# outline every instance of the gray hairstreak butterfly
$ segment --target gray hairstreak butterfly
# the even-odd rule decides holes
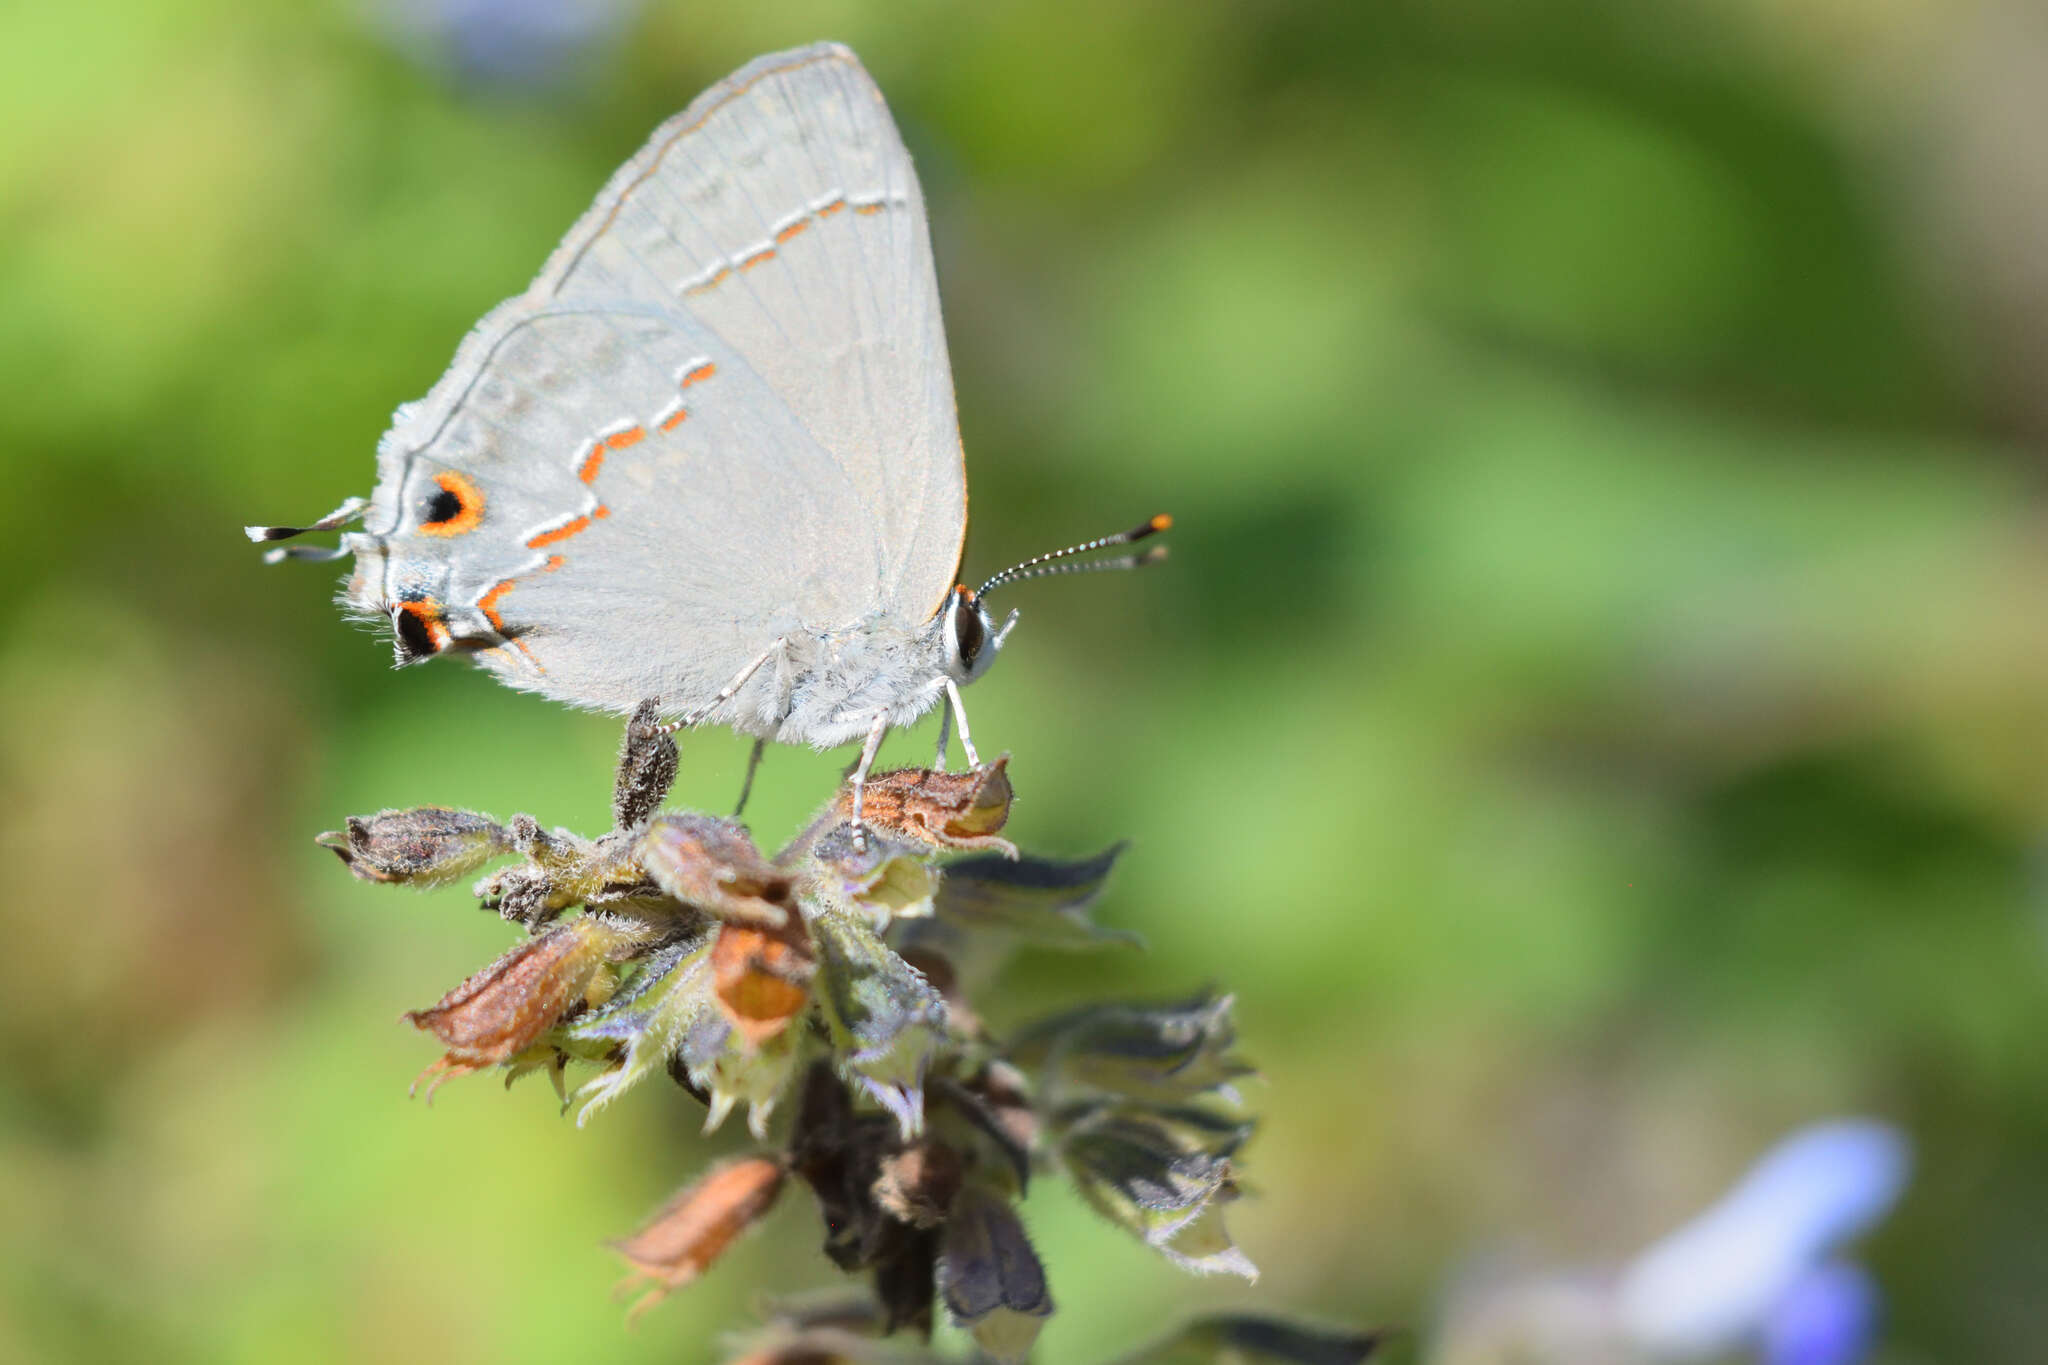
[[[344,602],[352,613],[390,625],[399,664],[464,652],[512,685],[584,707],[623,713],[654,697],[675,728],[717,721],[762,741],[832,747],[864,737],[855,801],[884,734],[946,700],[939,763],[955,716],[969,763],[977,764],[958,690],[986,670],[1016,618],[998,628],[981,599],[996,586],[1041,574],[1138,565],[1161,551],[1074,564],[1067,557],[1140,540],[1168,526],[1166,517],[1005,570],[973,592],[955,581],[966,530],[966,480],[923,198],[908,155],[875,83],[845,46],[823,44],[758,59],[697,98],[615,174],[524,293],[494,308],[462,342],[448,371],[423,400],[402,406],[379,446],[377,487],[308,527],[248,527],[257,542],[364,523],[332,549],[276,547],[267,558],[355,559]]]

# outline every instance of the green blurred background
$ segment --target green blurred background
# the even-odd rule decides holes
[[[395,404],[424,393],[476,317],[523,285],[604,179],[658,121],[750,55],[827,36],[853,43],[890,95],[929,195],[976,510],[967,576],[1165,508],[1179,520],[1163,569],[1016,589],[1025,621],[971,705],[982,749],[1014,752],[1018,841],[1057,854],[1135,839],[1100,918],[1145,933],[1150,953],[1022,960],[988,1011],[998,1025],[1105,991],[1160,996],[1212,979],[1236,991],[1262,1127],[1234,1228],[1266,1274],[1256,1287],[1189,1281],[1045,1182],[1024,1207],[1060,1300],[1040,1358],[1097,1361],[1192,1308],[1242,1304],[1427,1328],[1442,1282],[1489,1249],[1556,1264],[1609,1264],[1702,1204],[1785,1129],[1842,1110],[1892,1116],[1916,1137],[1921,1166],[1905,1205],[1868,1250],[1891,1301],[1884,1362],[2024,1361],[2048,1339],[2048,981],[2048,567],[2041,437],[2048,432],[2048,23],[2037,6],[1965,0],[1624,1],[649,4],[536,80],[367,3],[85,0],[0,13],[0,450],[6,469],[0,743],[9,906],[0,970],[0,1358],[103,1361],[702,1361],[759,1290],[831,1283],[807,1200],[630,1333],[607,1291],[621,1268],[602,1247],[739,1135],[700,1139],[691,1100],[651,1086],[578,1131],[539,1084],[452,1083],[429,1110],[405,1086],[437,1049],[400,1023],[510,941],[459,889],[414,896],[357,885],[310,838],[348,814],[432,800],[598,829],[618,732],[449,663],[393,674],[387,644],[339,621],[325,567],[263,568],[240,525],[311,517],[372,483],[374,443]],[[847,756],[772,752],[750,817],[772,847],[826,794]],[[745,747],[722,732],[689,740],[677,800],[724,809]],[[891,742],[897,761],[929,754],[929,728]]]

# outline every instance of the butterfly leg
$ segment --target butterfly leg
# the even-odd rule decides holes
[[[761,654],[751,661],[707,703],[675,720],[664,723],[661,728],[667,734],[698,725],[720,706],[737,694],[760,668],[781,651],[785,643],[783,638],[777,637]]]
[[[957,716],[962,748],[971,770],[980,768],[978,756],[972,742],[967,719],[958,684],[949,676],[945,684],[951,715]],[[943,748],[940,767],[943,767]]]
[[[865,782],[878,754],[879,748],[888,727],[888,710],[876,711],[868,733],[858,765],[853,776],[853,804],[854,816],[852,836],[857,851],[866,852],[866,838],[863,817],[863,802]]]
[[[766,739],[757,737],[752,747],[747,766],[742,788],[731,818],[736,821],[740,818],[747,804],[758,767],[764,754]]]
[[[947,756],[952,724],[952,712],[942,705],[939,709],[940,718],[936,754],[933,765],[936,770],[943,772],[947,770]]]

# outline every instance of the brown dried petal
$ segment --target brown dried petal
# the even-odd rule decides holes
[[[536,1043],[570,1007],[585,998],[601,965],[622,936],[619,931],[587,915],[525,942],[447,994],[435,1007],[406,1013],[405,1019],[440,1039],[449,1049],[443,1058],[427,1070],[436,1075],[435,1086],[448,1077],[507,1062]]]
[[[640,866],[670,895],[723,920],[778,929],[789,920],[793,879],[764,860],[742,827],[731,822],[689,812],[655,817],[635,848]]]
[[[876,1204],[899,1221],[924,1229],[941,1227],[959,1189],[965,1167],[958,1150],[947,1144],[926,1138],[884,1157],[870,1191]]]
[[[485,815],[445,807],[428,806],[405,810],[386,810],[369,817],[348,817],[345,830],[324,832],[315,841],[335,852],[354,875],[366,881],[429,887],[445,884],[471,873],[485,863],[513,850],[508,831]]]
[[[676,1195],[637,1233],[612,1245],[637,1272],[620,1287],[633,1286],[643,1279],[653,1287],[631,1310],[636,1314],[703,1273],[737,1238],[771,1209],[784,1183],[785,1169],[779,1161],[765,1156],[750,1156],[717,1167]]]
[[[729,921],[719,926],[711,955],[715,995],[728,1018],[751,1046],[758,1047],[783,1030],[809,1003],[809,982],[817,968],[802,917],[793,914],[781,929],[763,929]]]
[[[1014,853],[1014,846],[996,836],[1006,821],[1013,794],[1006,772],[1007,754],[982,768],[958,775],[930,769],[902,769],[869,776],[865,785],[860,812],[864,821],[882,830],[932,845],[953,848],[996,847]],[[850,786],[836,797],[835,810],[849,819],[855,814]]]

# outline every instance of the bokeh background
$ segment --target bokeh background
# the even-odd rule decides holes
[[[2024,1361],[2048,1338],[2048,920],[2048,501],[2047,16],[2005,0],[1495,0],[543,4],[538,0],[79,0],[0,13],[1,839],[8,885],[0,985],[0,1358],[99,1361],[700,1361],[760,1290],[831,1283],[804,1198],[693,1289],[627,1332],[602,1247],[737,1136],[700,1139],[692,1101],[652,1086],[578,1131],[539,1084],[452,1083],[428,1109],[405,1086],[438,1049],[397,1022],[505,947],[509,930],[457,890],[411,896],[357,885],[310,838],[348,814],[429,800],[600,827],[617,730],[446,663],[394,675],[386,644],[338,620],[326,567],[263,568],[240,525],[311,517],[371,485],[373,446],[395,404],[425,392],[472,321],[523,284],[614,166],[699,89],[756,53],[828,36],[854,44],[891,97],[929,194],[975,504],[967,576],[1167,508],[1179,519],[1165,568],[1016,589],[1025,621],[971,705],[982,748],[1015,753],[1017,839],[1055,854],[1135,840],[1099,917],[1148,936],[1149,953],[1021,960],[991,1012],[998,1024],[1107,991],[1158,997],[1213,979],[1236,991],[1261,1128],[1234,1230],[1266,1274],[1255,1287],[1188,1281],[1045,1181],[1024,1207],[1060,1300],[1041,1359],[1099,1361],[1191,1309],[1229,1303],[1428,1328],[1444,1286],[1478,1257],[1609,1265],[1702,1205],[1784,1130],[1836,1111],[1891,1117],[1919,1146],[1913,1190],[1865,1255],[1889,1296],[1883,1362]],[[771,847],[825,796],[847,756],[772,752],[750,818]],[[688,741],[678,800],[725,808],[745,745],[709,733]],[[891,742],[898,761],[929,753],[929,728]]]

